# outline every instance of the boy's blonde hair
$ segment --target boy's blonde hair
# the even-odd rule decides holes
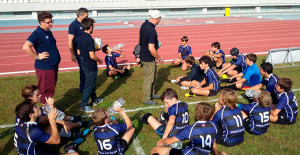
[[[96,109],[92,115],[92,120],[93,124],[97,126],[101,126],[105,124],[105,119],[108,118],[107,115],[105,108],[101,107],[97,109],[97,111]]]
[[[258,101],[261,106],[265,108],[266,107],[270,107],[270,106],[272,103],[272,98],[269,92],[267,91],[263,91],[259,94],[258,99]]]
[[[225,88],[221,90],[220,93],[220,97],[222,100],[224,104],[225,106],[226,104],[226,106],[231,108],[236,107],[237,99],[238,97],[236,91],[232,90],[234,89]]]

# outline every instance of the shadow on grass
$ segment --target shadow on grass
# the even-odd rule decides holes
[[[79,92],[79,88],[71,88],[65,93],[61,99],[55,102],[55,106],[57,106],[60,110],[65,111],[65,109],[68,109],[68,111],[73,112],[75,112],[79,110],[81,101],[82,94]],[[99,88],[106,80],[107,79],[106,72],[107,71],[102,71],[102,74],[98,75],[96,80],[95,89],[95,90]],[[76,113],[72,113],[76,115],[78,114]],[[78,103],[79,101],[79,105]]]
[[[155,87],[155,92],[158,92],[162,87],[163,89],[163,84],[167,81],[169,81],[168,78],[170,74],[170,70],[174,67],[171,65],[169,65],[165,67],[164,66],[160,67],[157,73],[157,77]]]
[[[0,152],[0,154],[5,155],[3,154],[8,154],[13,150],[15,149],[14,144],[14,137],[10,135],[14,135],[15,129],[16,128],[8,128],[8,129],[2,132],[1,131],[0,138],[2,140],[6,137],[7,137],[11,136],[7,142],[2,148]]]

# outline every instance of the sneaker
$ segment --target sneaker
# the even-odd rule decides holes
[[[187,93],[186,92],[185,97],[194,97],[196,95],[192,93]]]
[[[155,94],[153,94],[152,97],[152,99],[160,99],[161,97],[161,95]]]
[[[148,100],[148,101],[142,103],[148,105],[153,105],[158,104],[156,102],[152,100]]]
[[[98,98],[94,101],[93,101],[92,105],[95,106],[104,101],[104,99],[100,99]]]
[[[153,115],[150,113],[145,113],[144,115],[139,118],[139,121],[143,123],[144,124],[149,125],[149,122],[148,124],[147,119],[151,116]]]
[[[186,86],[181,86],[182,91],[183,90],[186,90],[190,88]]]
[[[168,122],[169,117],[168,113],[164,112],[163,110],[160,114],[160,117],[158,119],[159,122],[164,125],[167,125],[167,120]]]
[[[71,143],[66,145],[65,144],[64,151],[68,153],[72,153],[73,150],[75,152],[76,148],[77,150],[78,145],[82,143],[83,142],[83,138],[79,138],[75,140]]]
[[[92,121],[83,121],[82,123],[81,121],[80,128],[88,128],[93,125]]]
[[[73,116],[72,115],[73,119],[72,121],[69,122],[74,122],[72,123],[77,122],[81,119],[81,115],[76,115],[78,116]]]
[[[172,82],[171,83],[177,84],[175,83],[177,83],[175,79],[174,79],[170,81]]]
[[[84,130],[79,133],[79,137],[77,138],[83,138],[89,133],[90,129],[86,129]]]
[[[85,107],[81,107],[81,109],[83,112],[90,113],[94,112],[94,110],[89,106],[83,106]]]

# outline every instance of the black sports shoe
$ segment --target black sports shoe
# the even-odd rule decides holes
[[[72,121],[69,122],[74,122],[72,123],[77,122],[81,119],[81,115],[76,115],[78,116],[73,116],[72,115],[73,119]]]
[[[163,110],[160,114],[160,118],[158,118],[158,120],[161,124],[166,125],[169,118],[168,113],[165,113]]]
[[[144,124],[149,125],[148,121],[147,121],[150,116],[152,116],[152,114],[150,113],[146,113],[141,117],[138,119]]]
[[[75,150],[77,149],[78,145],[82,143],[83,142],[83,138],[79,138],[75,140],[71,143],[66,145],[65,144],[64,150],[65,152],[70,153],[69,151],[72,150],[76,151]]]

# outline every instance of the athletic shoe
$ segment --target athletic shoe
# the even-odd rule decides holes
[[[161,95],[155,94],[153,94],[152,97],[152,99],[160,99],[161,97]]]
[[[186,86],[181,86],[182,91],[183,90],[186,90],[190,88]]]
[[[140,119],[138,120],[144,124],[149,125],[149,122],[148,124],[147,119],[151,116],[153,115],[150,113],[145,113],[142,117],[138,118]]]
[[[94,101],[93,101],[92,105],[95,106],[104,101],[104,99],[100,99],[98,98]]]
[[[186,92],[185,97],[192,97],[197,96],[195,94],[191,93],[187,93]]]
[[[166,125],[169,118],[168,113],[167,113],[163,111],[160,113],[160,118],[159,116],[158,120],[161,124]]]
[[[72,153],[75,152],[76,148],[77,150],[78,145],[82,143],[83,142],[83,138],[77,138],[77,139],[72,142],[72,143],[65,145],[64,150],[64,151],[68,153]]]
[[[83,138],[89,133],[90,129],[86,129],[84,130],[79,133],[79,137],[77,138]]]
[[[72,123],[77,122],[81,119],[81,115],[76,115],[78,116],[73,116],[72,115],[73,119],[72,121],[69,122],[74,122]]]
[[[152,100],[148,100],[148,101],[142,103],[148,105],[153,105],[158,104],[156,102]]]
[[[93,125],[92,121],[83,121],[82,123],[81,121],[80,128],[88,128]]]
[[[94,110],[89,106],[83,106],[85,107],[81,107],[81,109],[83,112],[90,113],[94,112]]]
[[[172,82],[171,83],[177,84],[175,83],[177,83],[175,79],[174,79],[170,81]]]

